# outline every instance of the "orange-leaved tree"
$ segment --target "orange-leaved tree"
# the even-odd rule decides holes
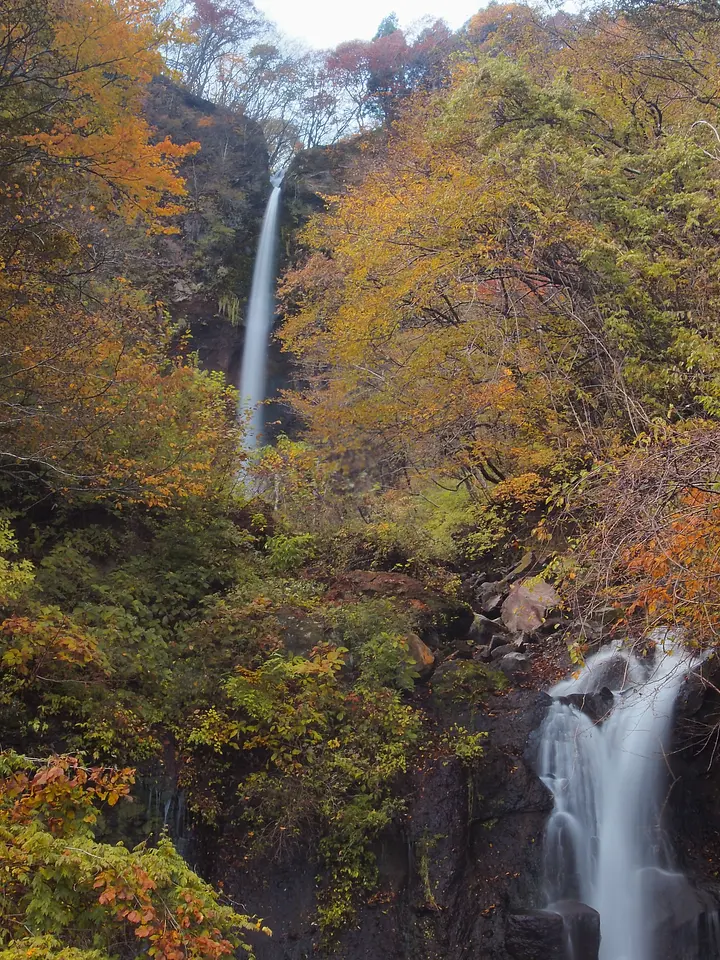
[[[51,488],[69,491],[92,488],[100,496],[161,506],[216,490],[231,473],[237,439],[232,422],[233,399],[218,380],[199,372],[190,362],[168,361],[169,331],[162,306],[149,291],[133,289],[126,276],[128,264],[146,254],[145,233],[177,231],[172,219],[180,210],[185,188],[176,163],[197,149],[197,144],[176,145],[156,138],[141,113],[146,83],[164,67],[159,48],[174,36],[175,28],[152,0],[10,0],[0,15],[0,91],[4,105],[0,130],[0,463],[14,483],[38,476]]]

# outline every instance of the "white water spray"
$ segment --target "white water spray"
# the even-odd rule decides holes
[[[600,912],[600,960],[653,960],[660,955],[658,939],[666,931],[697,923],[703,908],[684,876],[673,868],[672,855],[661,826],[669,779],[667,756],[675,702],[685,679],[697,662],[667,634],[659,634],[655,650],[642,658],[613,645],[592,656],[577,678],[560,682],[550,692],[554,699],[541,731],[540,776],[554,796],[554,808],[548,823],[545,841],[546,895],[550,910],[554,901],[580,900]],[[607,716],[597,725],[574,704],[558,698],[598,692],[606,688]]]
[[[265,399],[267,374],[267,356],[274,311],[274,294],[276,241],[280,209],[281,186],[277,185],[270,196],[263,219],[253,273],[246,325],[245,340],[239,384],[239,414],[244,415],[251,410],[251,415],[245,442],[248,449],[256,448],[263,431],[264,423],[262,403]]]

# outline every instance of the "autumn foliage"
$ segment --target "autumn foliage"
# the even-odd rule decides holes
[[[128,281],[120,265],[126,256],[120,251],[147,233],[176,231],[171,219],[181,210],[185,189],[176,164],[198,147],[156,140],[141,111],[145,85],[164,65],[158,49],[172,37],[174,28],[152,3],[61,2],[46,4],[25,0],[4,5],[0,83],[4,108],[0,128],[1,183],[0,188],[0,310],[3,419],[0,423],[0,455],[7,475],[38,474],[50,487],[68,492],[91,489],[113,501],[128,500],[158,507],[212,490],[226,477],[236,439],[227,416],[234,405],[222,384],[179,360],[168,360],[169,334],[161,303]]]
[[[505,544],[524,536],[544,553],[551,542],[565,550],[604,514],[582,500],[585,473],[645,462],[649,471],[660,437],[672,453],[718,417],[717,298],[720,290],[716,259],[720,162],[717,127],[718,22],[683,5],[664,4],[623,15],[600,9],[591,16],[544,16],[520,4],[489,8],[472,19],[446,88],[416,95],[404,104],[389,141],[365,152],[357,180],[305,228],[306,257],[283,280],[288,317],[281,337],[303,367],[305,382],[291,397],[314,442],[339,469],[355,470],[412,494],[428,496],[428,483],[466,484],[489,528],[498,518],[497,494],[506,483],[534,483],[540,494],[505,523]],[[700,493],[680,480],[665,492],[663,534],[619,548],[620,523],[606,544],[627,566],[623,604],[699,625],[709,615],[700,598],[714,581],[714,465]],[[607,576],[606,555],[588,543],[582,555],[590,578]]]
[[[211,889],[192,873],[167,839],[153,849],[129,850],[122,845],[97,844],[92,832],[104,804],[112,807],[128,797],[135,776],[131,769],[85,768],[73,757],[56,756],[42,763],[12,754],[3,754],[0,784],[0,868],[3,878],[3,898],[0,906],[1,956],[65,957],[67,949],[76,948],[73,957],[101,960],[114,956],[145,956],[161,960],[212,960],[235,955],[239,931],[261,928],[218,902]]]

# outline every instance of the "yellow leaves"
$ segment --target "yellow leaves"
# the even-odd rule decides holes
[[[389,148],[360,184],[333,202],[327,214],[312,221],[303,238],[313,251],[306,264],[286,277],[283,291],[289,315],[280,336],[310,371],[322,370],[307,391],[292,397],[317,442],[338,451],[372,449],[371,459],[393,457],[418,469],[442,465],[448,456],[460,464],[497,438],[531,450],[562,431],[574,431],[574,425],[560,422],[550,395],[554,387],[553,348],[538,350],[538,330],[559,326],[554,314],[563,297],[554,284],[536,281],[532,244],[554,243],[561,228],[574,237],[580,229],[568,197],[524,174],[514,153],[478,149],[473,123],[486,122],[485,133],[497,128],[492,112],[505,80],[502,70],[488,82],[477,68],[459,69],[452,89],[408,112]],[[533,156],[532,163],[540,165],[545,158]]]
[[[68,163],[63,172],[89,181],[94,189],[104,191],[111,206],[129,221],[141,215],[154,231],[158,218],[172,217],[182,208],[166,198],[184,196],[184,184],[177,174],[177,162],[200,149],[198,143],[175,145],[168,139],[153,143],[152,131],[141,116],[143,85],[165,69],[159,48],[174,36],[174,25],[162,16],[161,3],[95,0],[50,0],[46,10],[46,24],[53,36],[48,46],[42,30],[29,36],[43,38],[40,46],[26,50],[26,58],[37,58],[36,73],[59,78],[37,89],[44,95],[48,92],[47,124],[12,131],[19,144]],[[16,20],[20,29],[27,11],[19,0],[8,0],[17,7]],[[43,169],[33,162],[33,177]],[[157,227],[164,232],[173,228]]]
[[[23,676],[30,674],[37,663],[44,662],[48,671],[63,664],[82,666],[92,664],[103,672],[107,671],[107,664],[95,638],[81,629],[68,618],[54,611],[47,611],[44,615],[34,619],[22,616],[11,616],[0,623],[0,650],[3,650],[1,659],[5,667]]]

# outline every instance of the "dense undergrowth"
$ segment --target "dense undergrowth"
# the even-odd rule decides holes
[[[163,516],[96,511],[91,523],[74,512],[44,525],[42,537],[26,515],[22,560],[13,559],[17,544],[8,522],[3,529],[4,562],[0,590],[4,616],[0,638],[0,704],[4,747],[35,757],[70,755],[95,768],[133,768],[147,781],[163,777],[169,762],[195,819],[238,843],[248,858],[282,858],[303,849],[317,858],[325,877],[319,888],[319,917],[326,937],[348,922],[363,891],[371,891],[376,877],[371,842],[404,810],[401,784],[412,762],[424,751],[479,757],[482,748],[464,728],[444,738],[411,697],[419,672],[407,645],[420,614],[388,598],[328,600],[327,585],[338,572],[334,542],[270,527],[266,514],[239,508],[209,510],[207,503]],[[480,664],[467,664],[476,670],[437,695],[476,704],[502,680]],[[136,818],[126,816],[120,825],[127,836],[159,826],[146,821],[144,796]],[[113,837],[118,822],[104,818],[101,833]],[[343,550],[348,551],[347,531],[342,531]],[[349,569],[357,558],[345,553]]]

